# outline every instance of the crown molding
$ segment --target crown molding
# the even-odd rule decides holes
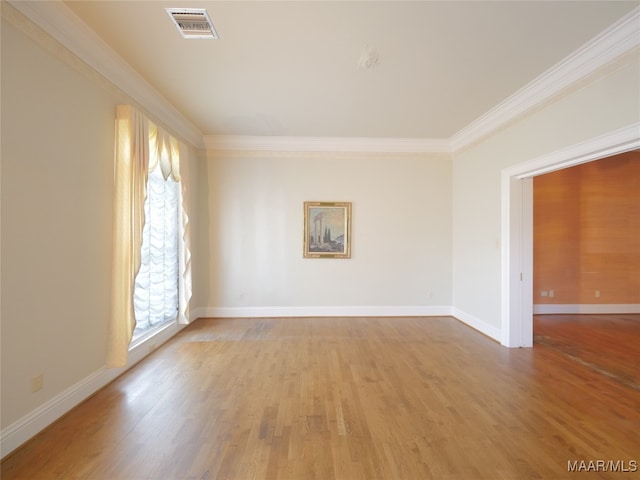
[[[561,61],[492,109],[455,134],[450,139],[452,151],[456,152],[489,135],[518,117],[530,111],[552,97],[640,45],[640,5]]]
[[[317,137],[260,136],[212,135],[204,137],[205,149],[212,151],[268,151],[291,152],[339,152],[412,153],[451,153],[449,141],[445,139],[397,138]]]
[[[190,122],[149,83],[61,1],[39,2],[8,0],[9,4],[27,18],[136,102],[177,134],[197,148],[203,148],[202,133]]]
[[[560,62],[448,139],[396,138],[300,137],[274,137],[213,135],[205,136],[133,68],[81,20],[62,2],[29,2],[17,0],[6,0],[17,10],[167,126],[195,147],[215,151],[249,151],[316,152],[441,153],[455,153],[490,135],[501,128],[640,45],[640,5]]]

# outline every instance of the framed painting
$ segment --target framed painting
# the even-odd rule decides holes
[[[351,254],[351,202],[316,202],[306,201],[304,205],[304,258],[350,258]]]

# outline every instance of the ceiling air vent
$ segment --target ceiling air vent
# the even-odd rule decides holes
[[[219,38],[205,9],[185,8],[167,8],[166,10],[181,34],[184,38],[197,39],[217,39]]]

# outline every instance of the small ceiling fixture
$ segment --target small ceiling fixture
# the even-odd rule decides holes
[[[192,39],[217,39],[219,38],[205,9],[189,8],[167,8],[166,10],[176,26],[182,37]]]
[[[365,44],[358,60],[358,68],[365,70],[372,70],[378,65],[379,57],[378,52],[368,44]]]

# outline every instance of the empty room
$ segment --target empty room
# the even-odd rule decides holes
[[[1,479],[158,480],[215,479],[492,479],[637,478],[640,473],[640,5],[639,1],[37,1],[1,0],[1,464]]]

